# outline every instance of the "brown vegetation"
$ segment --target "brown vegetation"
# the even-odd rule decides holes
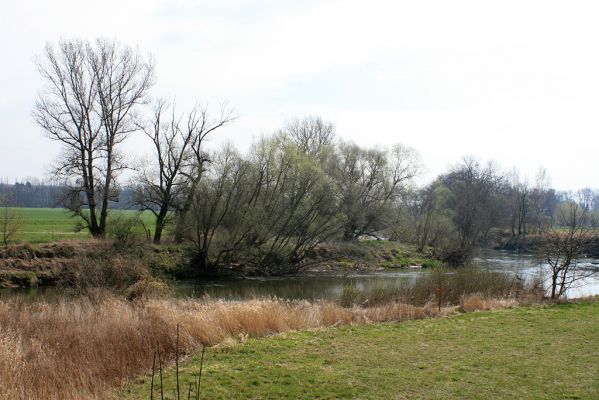
[[[465,296],[476,296],[488,299],[516,299],[527,303],[537,301],[542,298],[544,293],[541,282],[537,281],[527,284],[520,277],[498,272],[485,271],[474,268],[461,268],[456,270],[440,268],[436,268],[428,274],[421,275],[415,282],[396,286],[382,286],[370,288],[363,290],[350,285],[343,288],[338,302],[344,306],[351,306],[355,305],[370,306],[385,304],[392,302],[410,304],[421,306],[434,302],[439,307],[460,305]]]
[[[436,303],[416,306],[391,302],[379,306],[365,307],[356,306],[345,308],[330,302],[292,302],[273,299],[244,302],[231,302],[208,300],[139,300],[134,303],[103,292],[88,296],[63,300],[57,303],[39,302],[30,304],[14,299],[0,302],[0,381],[2,385],[0,399],[89,399],[110,397],[115,388],[151,367],[155,349],[159,346],[165,360],[174,360],[176,327],[180,325],[180,352],[188,354],[203,345],[213,345],[250,336],[263,336],[291,330],[306,329],[349,324],[358,324],[387,321],[398,321],[447,315],[457,312],[457,307],[437,308]],[[492,306],[472,306],[473,299],[463,301],[462,309],[486,309]],[[515,302],[493,303],[493,308],[503,305],[515,305]]]
[[[55,286],[77,289],[95,287],[100,287],[123,290],[136,283],[151,278],[152,273],[157,275],[166,274],[176,274],[179,265],[184,265],[188,262],[185,250],[142,244],[124,247],[107,241],[90,240],[82,242],[71,242],[51,243],[33,247],[29,244],[13,245],[0,249],[0,287]],[[33,278],[25,280],[20,278],[26,276]]]

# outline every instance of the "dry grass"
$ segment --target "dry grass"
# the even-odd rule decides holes
[[[181,352],[188,353],[203,345],[212,345],[248,336],[263,336],[286,331],[339,325],[424,318],[455,313],[456,307],[439,310],[433,306],[413,306],[393,303],[377,307],[365,308],[360,307],[344,308],[332,303],[289,302],[278,300],[257,300],[242,303],[206,300],[150,300],[132,303],[112,295],[101,294],[84,298],[66,299],[54,304],[42,302],[27,304],[14,299],[0,303],[0,399],[93,399],[110,397],[114,388],[151,367],[153,355],[158,344],[165,359],[174,359],[176,324],[181,328]]]
[[[414,282],[395,285],[384,285],[361,289],[351,285],[344,286],[338,299],[339,304],[346,307],[355,305],[370,306],[376,306],[393,302],[417,305],[421,306],[432,302],[442,306],[452,306],[461,305],[464,298],[499,299],[518,299],[519,304],[531,304],[539,302],[544,294],[542,284],[539,280],[528,283],[518,277],[499,272],[486,271],[474,268],[461,268],[455,269],[435,268],[430,273],[420,275]]]
[[[483,311],[488,311],[498,309],[515,307],[521,304],[514,298],[500,299],[489,298],[480,294],[472,294],[461,297],[459,309],[464,312]]]

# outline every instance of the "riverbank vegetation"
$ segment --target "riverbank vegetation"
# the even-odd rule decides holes
[[[512,277],[508,286],[495,282],[500,274],[481,276],[478,284],[462,284],[450,274],[439,274],[433,282],[423,277],[423,283],[405,294],[402,287],[383,298],[375,291],[361,293],[349,303],[345,292],[337,301],[310,302],[269,299],[235,302],[206,299],[200,300],[161,298],[143,292],[131,300],[100,290],[89,290],[85,296],[64,296],[55,300],[28,302],[16,296],[0,301],[0,379],[3,383],[0,398],[80,399],[105,397],[116,387],[151,369],[153,358],[158,348],[165,366],[175,360],[177,325],[180,333],[179,354],[189,354],[204,346],[243,341],[248,337],[260,337],[288,331],[389,321],[398,321],[452,315],[458,312],[508,307],[539,302],[542,295],[535,286],[525,286]],[[481,281],[490,281],[482,286]]]
[[[216,109],[198,105],[188,110],[179,110],[173,102],[152,98],[151,91],[156,79],[151,56],[115,40],[62,40],[56,45],[48,44],[43,55],[35,60],[44,83],[32,112],[36,123],[47,137],[60,143],[63,149],[52,173],[62,189],[57,199],[77,220],[77,231],[86,230],[97,240],[111,239],[118,247],[132,249],[129,255],[122,252],[104,262],[108,265],[133,262],[141,247],[131,247],[131,243],[150,242],[185,248],[187,267],[184,276],[245,275],[278,275],[299,273],[329,248],[347,249],[365,239],[399,242],[405,247],[372,258],[366,250],[363,261],[332,255],[337,266],[358,267],[371,263],[372,267],[466,265],[480,246],[500,246],[528,250],[530,234],[539,237],[538,258],[553,266],[552,297],[561,297],[582,275],[576,262],[581,256],[598,252],[599,194],[587,188],[576,193],[561,193],[551,188],[546,174],[541,170],[532,185],[515,171],[505,172],[497,166],[468,156],[422,188],[414,180],[424,168],[416,150],[399,143],[370,147],[361,146],[338,137],[334,124],[316,116],[293,119],[271,134],[259,137],[243,152],[231,144],[207,148],[208,140],[234,122],[237,114],[227,106]],[[27,221],[11,206],[17,197],[36,188],[16,184],[12,194],[8,185],[2,185],[0,228],[5,247],[16,241]],[[150,152],[143,161],[128,159],[124,143],[132,134],[140,134],[148,141]],[[31,270],[16,271],[13,282],[42,282],[50,280],[30,277]],[[115,211],[115,205],[126,198],[132,211]],[[126,168],[135,171],[128,181],[120,175]],[[41,200],[57,190],[38,191]],[[178,267],[172,269],[177,277],[184,269]],[[29,264],[37,264],[37,258],[26,260]],[[414,252],[403,251],[408,246],[416,248]]]
[[[119,201],[119,194],[125,186],[130,206],[153,215],[152,228],[143,231],[157,245],[165,239],[188,244],[195,250],[194,266],[201,271],[215,270],[223,266],[243,265],[270,274],[297,272],[306,256],[321,243],[354,242],[365,237],[394,240],[416,245],[420,249],[433,248],[435,257],[456,266],[468,261],[478,246],[494,242],[501,233],[510,232],[509,246],[526,247],[526,235],[543,234],[560,223],[553,218],[557,210],[575,202],[589,212],[588,226],[597,227],[598,195],[587,189],[576,196],[551,190],[546,174],[540,172],[533,186],[515,172],[504,173],[495,165],[467,157],[422,189],[416,187],[413,180],[423,168],[417,151],[398,143],[386,146],[364,147],[338,137],[333,124],[317,117],[290,120],[278,131],[258,139],[243,153],[230,144],[208,149],[206,141],[235,121],[236,113],[227,106],[214,111],[200,105],[183,112],[164,99],[152,99],[150,91],[155,81],[153,61],[138,50],[111,40],[84,41],[64,40],[49,46],[36,63],[45,83],[34,109],[35,121],[49,138],[64,145],[53,176],[64,185],[62,203],[96,239],[112,235],[121,241],[128,241],[131,221],[112,222],[107,218],[113,205]],[[126,159],[123,143],[132,132],[142,132],[152,150],[130,182],[119,182],[120,172],[136,163]]]
[[[211,278],[225,279],[264,275],[265,271],[248,265],[224,266],[219,270],[200,271],[193,265],[196,255],[194,249],[184,245],[168,244],[156,245],[144,242],[135,242],[124,245],[112,241],[89,239],[84,241],[70,241],[33,245],[27,243],[0,248],[0,288],[21,287],[52,286],[70,290],[82,290],[90,288],[103,288],[122,293],[138,285],[146,285],[151,282],[162,285],[173,280],[189,280]],[[299,272],[333,274],[331,273],[371,272],[404,268],[434,268],[442,264],[429,253],[420,252],[413,246],[386,241],[362,241],[354,243],[321,244],[310,251],[298,267]]]

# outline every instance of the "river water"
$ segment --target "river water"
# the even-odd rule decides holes
[[[408,285],[422,274],[428,273],[426,269],[398,269],[398,270],[364,273],[337,273],[326,275],[319,274],[284,277],[266,277],[224,281],[178,282],[172,285],[173,291],[179,297],[199,297],[208,296],[215,299],[244,300],[253,298],[276,297],[284,299],[301,299],[312,300],[337,298],[345,285],[351,284],[359,288],[364,288],[397,285]],[[542,265],[531,255],[521,255],[506,251],[488,251],[473,260],[473,266],[486,270],[515,274],[529,281],[542,276],[546,276],[547,266]],[[599,295],[599,259],[583,259],[578,261],[580,267],[596,270],[597,274],[569,291],[566,296],[572,298],[590,295]],[[22,289],[0,290],[0,298],[15,295],[23,296],[31,300],[55,297],[60,294],[56,288]]]
[[[365,273],[355,273],[323,275],[305,275],[293,277],[277,277],[257,278],[224,282],[182,283],[177,285],[176,290],[179,294],[193,297],[207,295],[213,298],[236,299],[240,300],[258,297],[276,297],[288,299],[333,299],[338,297],[344,285],[351,284],[359,288],[363,288],[398,285],[408,285],[421,275],[429,272],[425,269],[400,269],[388,271]],[[539,263],[533,255],[520,255],[512,251],[487,251],[474,259],[472,263],[474,267],[486,270],[518,275],[529,282],[540,277],[547,276],[547,266]],[[596,276],[581,283],[579,287],[571,289],[566,295],[571,298],[599,294],[599,260],[591,259],[580,259],[578,265],[582,268],[589,268],[597,270]]]

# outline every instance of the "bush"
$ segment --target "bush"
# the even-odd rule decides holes
[[[449,269],[445,268],[434,268],[428,273],[422,274],[412,284],[388,285],[382,285],[367,289],[361,290],[352,285],[344,286],[337,302],[344,307],[359,305],[374,306],[394,302],[421,306],[432,302],[440,306],[453,305],[459,305],[464,296],[476,295],[495,299],[518,298],[528,296],[539,298],[536,288],[537,284],[525,285],[521,278],[498,272],[493,272],[472,268]]]
[[[132,257],[124,257],[117,254],[113,254],[103,257],[91,258],[82,258],[80,262],[71,268],[63,269],[57,279],[57,283],[61,286],[81,289],[102,287],[113,288],[117,290],[124,290],[134,284],[148,277],[149,275],[148,269],[141,259]]]
[[[344,307],[350,307],[356,304],[358,304],[364,292],[355,287],[353,284],[345,284],[342,288],[338,301],[339,304]]]
[[[135,227],[141,224],[141,222],[138,216],[133,217],[129,216],[118,215],[110,220],[110,224],[108,226],[108,237],[114,239],[116,244],[122,246],[130,245],[136,238]]]

